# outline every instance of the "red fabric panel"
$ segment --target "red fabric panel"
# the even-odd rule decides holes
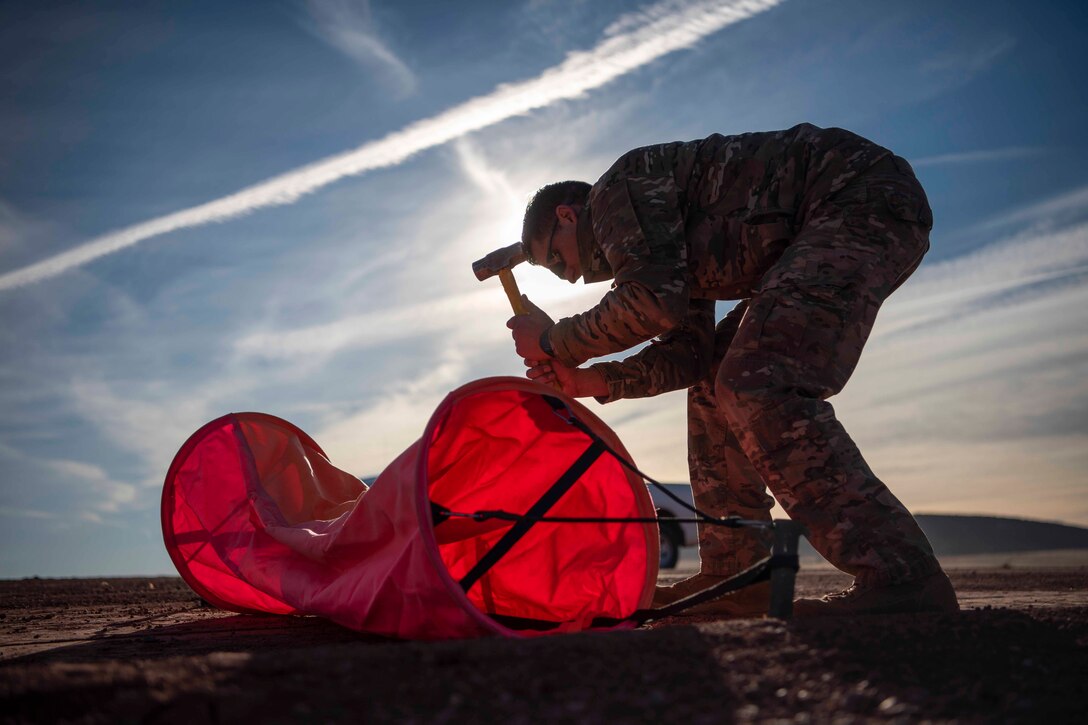
[[[427,451],[431,499],[455,511],[498,509],[524,514],[566,471],[591,443],[591,438],[561,420],[538,394],[514,390],[465,397],[452,406]],[[538,522],[469,592],[469,600],[481,611],[515,617],[564,622],[563,629],[584,629],[594,617],[624,617],[639,607],[648,568],[645,526],[626,524],[563,524]],[[548,515],[588,517],[631,517],[649,514],[638,506],[635,488],[618,462],[605,453],[550,510]],[[513,524],[509,522],[478,523],[464,520],[444,523],[434,529],[442,558],[454,580],[461,579]]]
[[[272,592],[264,591],[250,583],[237,567],[257,533],[249,514],[246,476],[232,417],[226,416],[206,425],[189,440],[176,457],[167,477],[163,498],[163,526],[167,549],[182,576],[205,599],[219,607],[236,611],[256,611],[291,614],[296,610]]]

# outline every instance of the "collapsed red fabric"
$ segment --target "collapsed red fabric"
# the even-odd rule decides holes
[[[181,447],[166,476],[162,504],[163,537],[173,562],[186,582],[210,603],[232,611],[320,615],[356,630],[403,638],[440,639],[496,634],[513,636],[587,629],[596,617],[621,619],[650,604],[657,575],[658,533],[655,524],[612,523],[580,524],[538,522],[465,592],[459,583],[515,524],[507,521],[452,518],[435,524],[432,503],[458,513],[497,509],[522,514],[535,505],[591,446],[591,437],[563,420],[545,398],[557,392],[518,378],[491,378],[471,383],[449,394],[431,418],[422,437],[390,464],[369,489],[352,475],[334,467],[314,440],[287,421],[260,413],[233,413],[206,424]],[[654,509],[643,482],[605,452],[554,503],[547,515],[574,517],[653,517]],[[628,455],[612,431],[578,402],[561,398],[577,418],[623,457]]]

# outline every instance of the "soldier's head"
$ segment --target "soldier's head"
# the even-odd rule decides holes
[[[564,181],[547,185],[538,190],[529,203],[525,211],[521,241],[530,264],[545,266],[557,276],[572,283],[576,282],[582,275],[577,238],[577,218],[585,204],[591,187],[589,183],[578,181]]]

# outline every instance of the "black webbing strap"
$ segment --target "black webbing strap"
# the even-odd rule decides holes
[[[796,573],[800,569],[799,558],[797,554],[775,554],[770,557],[768,564],[771,570],[782,568],[789,569]]]
[[[600,456],[605,451],[605,447],[601,441],[595,439],[570,467],[541,497],[525,514],[526,518],[516,522],[476,564],[460,581],[461,588],[466,592],[526,534],[536,522],[530,519],[542,517],[577,481]]]
[[[773,568],[785,564],[777,557],[768,557],[732,577],[663,607],[637,610],[625,619],[607,618],[598,618],[593,620],[593,626],[614,626],[622,622],[631,621],[640,625],[648,621],[675,615],[697,605],[716,599],[726,594],[769,579]]]
[[[578,429],[594,440],[602,444],[607,452],[624,467],[631,471],[683,508],[688,510],[697,515],[701,521],[712,523],[719,519],[712,517],[689,504],[668,489],[658,481],[649,476],[639,469],[630,461],[609,446],[588,426],[574,415],[573,410],[562,400],[554,396],[542,395],[543,398],[558,416],[566,423]]]
[[[564,622],[518,617],[488,612],[487,617],[510,629],[519,630],[539,631],[541,632],[554,630],[566,622]]]

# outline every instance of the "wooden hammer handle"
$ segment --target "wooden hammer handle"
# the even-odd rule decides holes
[[[510,268],[504,268],[499,271],[499,277],[515,315],[525,315],[529,313],[522,301],[520,292],[515,279]]]
[[[507,295],[514,313],[517,316],[526,315],[530,313],[523,303],[520,292],[515,279],[510,268],[503,268],[498,272],[503,288]],[[558,381],[553,381],[550,386],[562,392],[562,389]]]

